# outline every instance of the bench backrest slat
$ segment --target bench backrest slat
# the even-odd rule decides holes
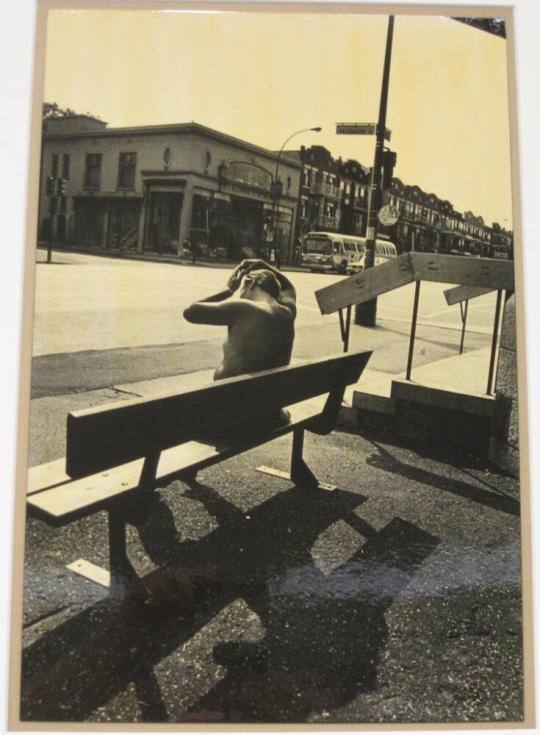
[[[370,356],[371,352],[355,352],[306,362],[219,381],[185,392],[124,401],[74,412],[68,415],[67,432],[66,471],[73,478],[100,471],[162,450],[192,439],[211,436],[227,436],[243,424],[264,423],[264,417],[281,408],[331,391],[356,382]]]

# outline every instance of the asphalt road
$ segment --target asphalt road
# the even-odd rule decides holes
[[[33,354],[32,397],[60,395],[105,388],[150,379],[214,368],[219,363],[225,332],[223,328],[188,324],[181,316],[183,308],[193,301],[220,290],[228,278],[230,269],[113,259],[72,253],[55,253],[53,264],[37,263]],[[406,366],[413,288],[405,287],[379,298],[377,329],[352,326],[350,349],[373,349],[370,369],[399,374]],[[290,272],[298,293],[298,314],[293,358],[307,359],[342,351],[337,315],[321,316],[314,297],[315,290],[340,278],[334,275]],[[422,288],[421,308],[415,353],[415,367],[455,354],[459,346],[460,330],[459,307],[446,307],[441,284],[425,283]],[[466,349],[476,349],[488,345],[494,298],[489,295],[470,302]]]
[[[36,269],[35,311],[33,352],[35,356],[83,351],[161,345],[182,344],[223,338],[223,328],[188,324],[181,316],[183,309],[192,302],[222,289],[230,273],[229,269],[108,258],[72,253],[55,253],[52,264],[38,263]],[[309,326],[324,327],[334,322],[338,331],[336,315],[321,316],[314,295],[315,290],[340,280],[343,276],[294,271],[290,276],[296,287],[298,296],[297,330]],[[460,329],[459,306],[447,307],[443,294],[445,284],[425,283],[422,287],[419,317],[420,322],[433,327]],[[411,284],[380,297],[378,310],[379,324],[391,327],[410,324],[414,288]],[[493,293],[470,302],[468,330],[486,334],[490,332],[495,300]],[[41,251],[39,257],[42,262],[45,254]]]

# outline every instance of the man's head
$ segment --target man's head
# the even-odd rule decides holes
[[[275,275],[269,270],[265,269],[251,270],[243,277],[241,285],[240,297],[250,299],[258,297],[257,289],[262,292],[261,296],[269,296],[275,299],[279,297],[281,289],[280,283]]]

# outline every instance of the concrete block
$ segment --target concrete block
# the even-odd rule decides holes
[[[490,417],[477,414],[466,414],[460,410],[456,410],[431,404],[423,404],[405,400],[398,400],[396,410],[396,422],[398,434],[409,439],[447,446],[462,447],[475,452],[482,456],[486,456],[488,451],[491,421]]]
[[[337,425],[339,428],[356,429],[358,428],[358,412],[356,409],[349,406],[342,405],[338,417]]]
[[[489,417],[493,416],[494,404],[494,398],[490,396],[463,394],[456,391],[422,385],[407,380],[394,380],[392,386],[392,397],[398,402],[405,401],[468,414]]]
[[[496,399],[494,417],[490,441],[489,458],[494,464],[515,476],[519,476],[519,417],[517,371],[516,327],[515,316],[515,299],[513,295],[505,304],[496,385]]]
[[[367,392],[355,391],[353,395],[353,400],[352,404],[355,409],[364,410],[392,415],[395,414],[395,398],[372,394]]]
[[[490,440],[489,451],[489,458],[491,462],[499,468],[503,470],[513,477],[519,477],[519,447],[513,446],[508,443],[504,440],[502,441],[492,437]]]
[[[503,324],[500,341],[500,347],[511,351],[516,352],[517,348],[516,326],[515,303],[515,299],[513,295],[506,302],[504,307]]]
[[[513,350],[500,349],[496,390],[497,394],[491,438],[489,455],[492,462],[514,476],[519,476],[519,415],[517,383],[516,354]]]

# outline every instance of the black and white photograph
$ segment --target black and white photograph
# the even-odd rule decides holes
[[[519,232],[513,17],[511,8],[417,5],[120,3],[40,3],[36,27],[34,165],[30,176],[26,267],[28,396],[21,399],[23,477],[17,492],[10,693],[12,729],[222,726],[381,726],[534,727],[523,284],[523,259]]]

